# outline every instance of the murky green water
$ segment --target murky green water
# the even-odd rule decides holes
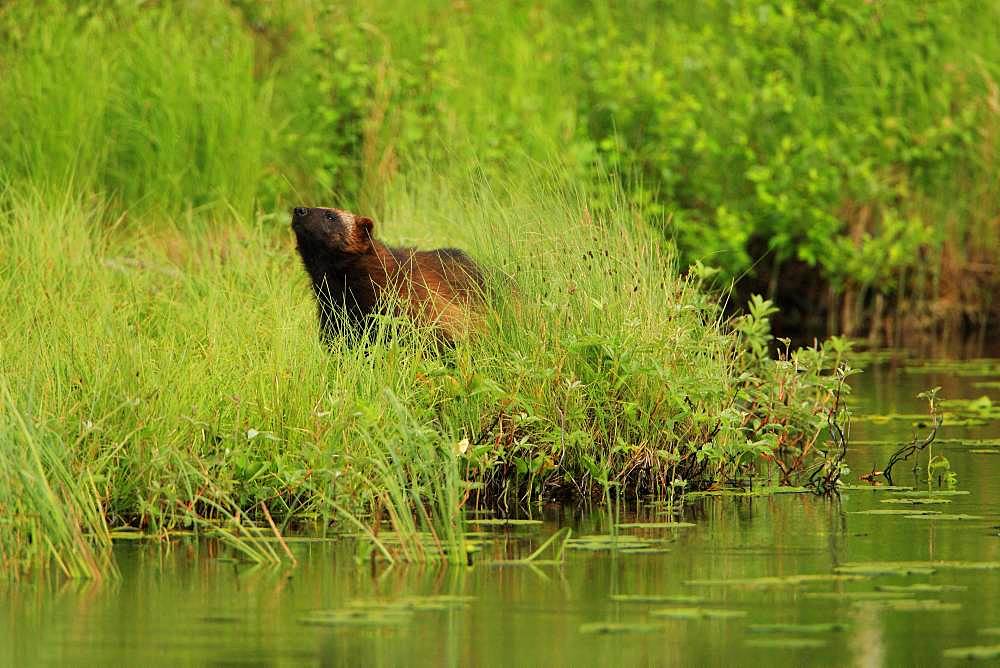
[[[292,570],[255,569],[217,560],[209,547],[180,546],[170,551],[126,543],[117,551],[123,580],[104,586],[21,584],[0,593],[5,603],[0,632],[0,662],[9,665],[632,665],[934,665],[958,662],[943,654],[949,648],[1000,644],[1000,636],[982,632],[1000,626],[1000,563],[987,570],[982,562],[1000,562],[1000,444],[968,445],[970,439],[1000,439],[1000,420],[987,409],[979,424],[945,428],[942,438],[965,440],[935,447],[935,454],[945,454],[964,494],[934,497],[935,504],[882,503],[907,497],[884,491],[852,490],[833,500],[790,494],[757,498],[706,498],[689,505],[683,518],[695,527],[622,531],[657,541],[657,553],[572,550],[563,566],[492,566],[481,562],[470,568],[410,567],[376,571],[355,565],[350,547],[323,543],[294,544],[302,565]],[[917,391],[940,384],[946,398],[990,397],[1000,405],[1000,385],[975,385],[998,379],[947,370],[930,374],[873,368],[855,382],[860,413],[923,413]],[[555,507],[543,511],[544,526],[494,529],[496,558],[521,558],[559,526],[570,525],[576,535],[607,533],[609,519],[602,514]],[[854,439],[908,438],[913,428],[905,421],[855,423]],[[885,463],[890,447],[858,444],[849,455],[854,474]],[[790,579],[799,575],[829,576],[845,564],[888,561],[979,562],[975,571],[966,563],[854,566],[855,579]],[[908,510],[974,517],[960,520],[911,518],[901,514],[856,514],[868,510]],[[896,484],[914,485],[913,475],[906,464],[897,468]],[[763,625],[832,624],[836,627],[763,627]],[[627,599],[636,596],[682,598],[641,602]],[[650,509],[642,520],[663,521]],[[967,367],[961,372],[997,372]],[[782,578],[739,584],[760,577]]]

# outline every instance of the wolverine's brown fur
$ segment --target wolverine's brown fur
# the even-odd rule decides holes
[[[449,248],[427,251],[388,247],[374,238],[372,220],[340,209],[299,207],[293,211],[292,222],[303,264],[310,276],[319,307],[320,324],[324,337],[340,334],[356,335],[370,330],[372,316],[405,314],[419,325],[431,327],[440,338],[449,343],[465,337],[477,326],[482,306],[483,277],[477,265],[461,250]]]

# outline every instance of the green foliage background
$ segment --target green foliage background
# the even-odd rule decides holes
[[[559,161],[569,178],[602,186],[607,172],[617,174],[644,220],[678,245],[685,263],[697,261],[724,269],[723,278],[751,277],[775,296],[794,292],[803,271],[820,277],[808,298],[824,300],[831,328],[858,330],[876,293],[912,316],[979,323],[990,314],[999,242],[1000,6],[987,0],[856,0],[781,2],[775,0],[479,2],[444,0],[321,3],[309,0],[154,3],[110,0],[90,3],[12,2],[0,11],[2,134],[0,164],[4,180],[65,182],[112,195],[129,212],[227,206],[244,213],[277,211],[297,201],[333,202],[384,213],[386,189],[415,167],[506,175],[532,161]]]

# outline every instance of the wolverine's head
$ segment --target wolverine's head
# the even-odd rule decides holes
[[[331,252],[360,255],[369,252],[372,246],[373,221],[369,218],[355,215],[349,212],[332,208],[317,208],[297,207],[293,210],[292,227],[300,242],[322,245]]]

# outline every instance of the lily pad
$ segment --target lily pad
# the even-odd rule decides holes
[[[686,500],[691,501],[707,497],[748,497],[752,498],[765,497],[782,494],[804,494],[813,492],[809,488],[794,486],[762,486],[751,489],[720,489],[688,492],[683,495]]]
[[[948,658],[970,660],[990,660],[1000,658],[1000,644],[996,645],[963,647],[949,649],[944,651],[944,656]]]
[[[958,603],[944,602],[934,599],[921,600],[915,599],[901,599],[897,600],[884,600],[856,601],[855,604],[860,604],[878,607],[887,610],[905,612],[951,612],[960,610],[962,606]]]
[[[860,580],[866,579],[859,575],[833,574],[806,574],[802,575],[782,576],[769,576],[753,578],[704,579],[688,581],[684,583],[691,586],[720,586],[757,588],[791,586],[796,586],[819,582],[838,582]]]
[[[932,520],[949,521],[964,521],[985,519],[981,516],[964,514],[937,514],[933,515],[923,514],[911,514],[904,516],[908,519]]]
[[[871,563],[864,563],[846,564],[835,568],[835,572],[842,574],[865,575],[870,576],[889,575],[898,576],[921,575],[929,575],[935,573],[936,569],[932,566],[921,564],[884,562],[873,562]]]
[[[973,454],[988,454],[993,455],[1000,454],[1000,449],[972,449],[968,451]]]
[[[927,414],[907,414],[891,413],[889,414],[876,414],[852,416],[852,419],[858,422],[870,422],[876,424],[882,424],[897,421],[918,421],[927,419]]]
[[[897,439],[851,439],[850,444],[852,446],[896,446],[902,443]],[[863,484],[855,487],[864,488]]]
[[[665,550],[663,541],[642,539],[629,533],[620,535],[591,535],[568,539],[565,546],[569,549],[588,551],[613,551],[631,553],[635,553],[640,550]]]
[[[661,608],[650,611],[650,616],[677,619],[696,620],[705,619],[725,619],[745,617],[748,613],[744,610],[716,609],[688,607],[674,607],[672,608]]]
[[[481,518],[479,519],[471,519],[467,523],[480,526],[535,526],[542,525],[544,521],[531,519],[514,519],[492,518]]]
[[[636,523],[620,523],[616,525],[618,528],[625,529],[651,529],[674,528],[683,528],[697,526],[693,523],[685,522],[638,522]]]
[[[934,443],[945,445],[953,445],[979,447],[1000,447],[1000,438],[986,438],[982,439],[966,438],[950,438],[948,439],[939,439]]]
[[[361,599],[352,600],[348,605],[351,610],[365,610],[376,612],[423,611],[440,611],[466,607],[476,598],[472,596],[456,595],[430,595],[428,596],[410,596],[390,601],[384,601]]]
[[[797,624],[753,624],[748,627],[749,632],[767,634],[773,633],[802,634],[817,634],[846,631],[850,628],[848,624],[839,622],[833,622],[829,623]]]
[[[689,604],[698,605],[706,600],[702,597],[692,595],[674,594],[620,594],[611,596],[611,600],[624,603],[666,603]]]
[[[951,592],[964,591],[968,588],[960,585],[943,585],[918,583],[907,585],[876,585],[874,590],[884,592],[932,593]]]
[[[965,490],[922,490],[918,491],[913,491],[902,493],[900,494],[908,497],[943,497],[952,496],[969,495],[971,491]]]
[[[935,497],[915,497],[913,498],[893,498],[881,500],[881,503],[888,504],[902,504],[921,505],[944,504],[952,503],[951,499]]]
[[[123,529],[110,532],[110,537],[114,540],[143,540],[151,537],[138,530]]]
[[[824,647],[827,644],[825,640],[814,638],[757,638],[745,640],[745,644],[752,647],[794,649],[811,649]]]
[[[1000,570],[1000,561],[949,561],[942,560],[938,561],[859,562],[847,562],[839,568],[863,572],[866,568],[875,571],[883,568],[891,569],[924,568],[938,570]]]
[[[941,514],[940,511],[904,509],[868,509],[870,510],[856,511],[852,511],[848,514],[871,515],[888,515],[911,516],[915,514],[932,515],[937,515]]]
[[[1000,366],[990,360],[965,360],[961,361],[933,362],[923,364],[919,366],[908,366],[903,368],[904,372],[910,374],[943,374],[965,376],[994,376],[1000,374]]]
[[[657,631],[660,627],[651,624],[608,622],[593,622],[581,625],[578,630],[583,634],[591,634],[604,635],[619,634],[648,633]]]
[[[411,612],[402,610],[372,610],[358,609],[321,610],[312,612],[300,618],[299,622],[306,625],[329,626],[397,626],[410,622],[413,616]]]
[[[821,600],[869,601],[896,600],[912,599],[913,594],[909,593],[901,592],[859,591],[848,591],[844,592],[808,592],[804,594],[805,598]]]

